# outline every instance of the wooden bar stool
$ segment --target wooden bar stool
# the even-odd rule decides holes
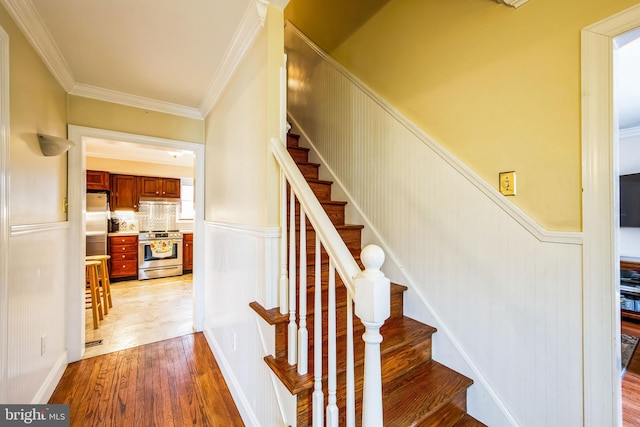
[[[91,256],[87,256],[86,259],[88,261],[100,261],[99,276],[99,282],[101,286],[102,290],[103,304],[103,310],[105,315],[109,313],[109,309],[113,307],[112,300],[110,285],[109,273],[108,269],[107,262],[110,258],[110,255],[95,255]]]
[[[98,266],[100,266],[100,261],[92,261],[85,261],[86,269],[86,275],[90,290],[91,296],[91,304],[93,319],[93,328],[98,330],[99,324],[98,320],[103,320],[104,318],[103,311],[98,282]]]

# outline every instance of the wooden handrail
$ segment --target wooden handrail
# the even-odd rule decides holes
[[[284,144],[277,138],[271,138],[271,144],[272,150],[297,198],[305,209],[307,217],[318,235],[323,246],[334,263],[335,267],[346,286],[351,297],[355,299],[354,279],[363,272],[337,231],[296,164],[288,153]]]

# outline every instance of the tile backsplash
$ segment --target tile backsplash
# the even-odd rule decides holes
[[[119,222],[119,231],[139,231],[139,222],[137,212],[129,211],[118,211],[114,212],[111,212],[111,218],[117,219]]]
[[[177,230],[176,220],[179,207],[180,204],[168,202],[145,202],[141,201],[139,204],[139,210],[137,213],[138,218],[139,230],[144,231],[156,231]]]
[[[111,212],[111,217],[117,219],[119,223],[119,231],[157,231],[178,230],[177,217],[179,204],[168,202],[139,202],[139,212],[127,211],[119,211]]]

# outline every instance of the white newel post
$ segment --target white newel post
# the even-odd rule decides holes
[[[363,338],[365,345],[363,396],[362,425],[369,427],[383,427],[382,388],[380,345],[383,339],[379,331],[384,322],[390,315],[390,281],[380,270],[385,258],[384,253],[380,247],[373,245],[368,245],[361,251],[361,259],[366,269],[355,281],[355,308],[356,314],[361,320],[366,329]]]

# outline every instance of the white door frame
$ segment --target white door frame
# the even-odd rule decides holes
[[[69,284],[66,298],[67,304],[66,314],[67,336],[67,346],[70,362],[80,360],[84,352],[85,320],[84,300],[85,276],[84,268],[85,248],[85,221],[84,214],[86,207],[86,170],[84,137],[90,137],[166,147],[170,149],[181,149],[194,151],[196,156],[195,177],[195,196],[196,202],[194,225],[194,263],[193,268],[194,306],[194,331],[201,331],[203,327],[204,313],[204,268],[203,264],[204,244],[204,152],[205,148],[204,144],[181,141],[73,125],[68,125],[68,138],[76,143],[68,152],[68,219],[70,227],[69,246]]]
[[[9,111],[10,107],[9,88],[10,84],[9,77],[9,36],[0,26],[0,402],[7,402],[8,356],[8,285],[9,255],[8,251],[10,230],[9,211],[10,202],[9,189],[9,165],[10,143],[10,120]]]
[[[614,38],[640,26],[640,4],[588,27],[582,30],[582,154],[583,176],[583,294],[584,314],[583,319],[584,389],[584,426],[622,426],[621,399],[619,282],[615,279],[619,276],[618,234],[617,191],[617,148],[615,143],[617,134],[614,112],[613,81]]]

